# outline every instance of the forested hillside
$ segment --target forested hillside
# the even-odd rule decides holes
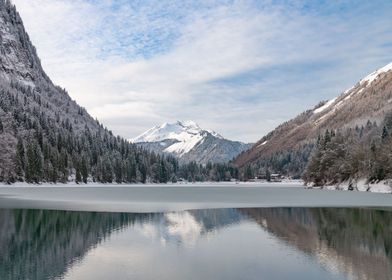
[[[370,183],[392,178],[392,113],[388,113],[381,125],[369,122],[364,126],[334,131],[327,131],[318,139],[316,147],[313,152],[304,174],[304,179],[306,183],[312,183],[319,186],[337,184],[344,182],[352,182],[353,184],[360,179],[365,179]]]
[[[315,146],[319,146],[321,140],[317,140],[320,135],[324,135],[327,130],[342,133],[343,135],[352,133],[357,129],[365,131],[370,123],[378,128],[368,132],[368,138],[377,144],[386,117],[392,110],[392,63],[391,63],[365,77],[352,87],[344,92],[339,96],[327,102],[320,102],[315,108],[306,111],[294,118],[282,124],[259,141],[249,150],[242,153],[233,162],[241,169],[240,178],[246,179],[272,172],[276,172],[299,179],[305,170],[309,159]],[[346,146],[351,146],[351,142],[345,142]],[[351,160],[343,156],[346,161]]]
[[[100,182],[162,182],[175,181],[177,177],[185,176],[191,180],[228,179],[236,175],[225,165],[209,165],[209,169],[194,165],[179,167],[177,160],[170,156],[162,156],[139,148],[120,137],[116,136],[88,114],[87,111],[70,98],[66,90],[54,85],[43,70],[35,49],[26,33],[21,19],[14,6],[7,0],[0,0],[0,181],[10,182],[25,181],[30,183],[49,182],[65,182],[72,180],[79,182],[95,181]]]

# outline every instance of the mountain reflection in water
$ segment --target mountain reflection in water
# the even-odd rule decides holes
[[[392,212],[379,210],[363,209],[293,208],[257,208],[255,209],[233,209],[197,210],[178,212],[149,214],[76,212],[37,210],[0,210],[0,279],[67,279],[67,273],[77,266],[82,266],[89,253],[111,242],[114,237],[123,232],[126,239],[134,239],[135,246],[141,246],[143,250],[148,252],[147,246],[153,246],[149,243],[138,244],[137,236],[154,241],[155,246],[165,247],[173,245],[189,254],[201,247],[200,242],[207,238],[217,238],[223,233],[235,228],[242,230],[235,237],[225,237],[225,242],[246,244],[246,242],[261,246],[260,241],[247,234],[250,225],[259,228],[259,235],[266,240],[267,235],[277,240],[286,248],[309,257],[312,261],[333,275],[343,275],[332,279],[392,279],[391,253],[392,237]],[[248,267],[254,264],[253,275],[244,275],[243,279],[257,279],[263,268],[256,262],[261,259],[259,254],[253,260],[242,264]],[[244,257],[247,252],[237,251],[238,259],[252,259],[252,255]],[[220,256],[217,252],[208,251],[211,244],[201,251]],[[221,252],[221,256],[224,260],[226,252]],[[194,275],[191,279],[197,279],[199,275]]]
[[[246,214],[271,233],[281,239],[314,257],[328,270],[342,272],[350,279],[368,280],[373,279],[383,280],[392,279],[392,257],[391,253],[392,245],[392,212],[379,210],[346,208],[342,209],[326,208],[274,208],[270,209],[245,209],[240,211]]]

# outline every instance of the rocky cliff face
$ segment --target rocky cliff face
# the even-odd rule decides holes
[[[29,37],[24,28],[23,23],[19,15],[15,9],[10,3],[10,1],[0,1],[0,52],[1,76],[9,80],[11,77],[16,79],[26,85],[34,86],[35,81],[40,78],[50,81],[43,70],[35,49],[31,43]]]

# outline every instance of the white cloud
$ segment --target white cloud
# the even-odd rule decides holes
[[[44,67],[56,83],[68,89],[71,96],[112,129],[126,138],[131,138],[154,124],[177,119],[193,119],[206,128],[213,129],[227,137],[247,141],[255,141],[281,122],[320,100],[335,95],[365,74],[387,59],[388,50],[380,45],[392,34],[387,29],[391,20],[379,16],[378,22],[367,22],[363,19],[344,19],[335,14],[329,16],[286,9],[281,6],[268,6],[263,9],[257,9],[247,2],[242,1],[227,5],[218,5],[208,9],[196,9],[187,7],[187,2],[173,2],[168,6],[160,1],[138,9],[123,5],[116,9],[111,8],[114,1],[105,0],[96,2],[57,0],[14,0],[42,60]],[[181,19],[168,17],[161,11],[187,10]],[[254,78],[246,82],[231,82],[233,78],[243,74],[246,81],[252,71],[256,73]],[[313,69],[314,65],[329,65],[324,69]],[[282,69],[273,75],[269,73],[276,68]]]

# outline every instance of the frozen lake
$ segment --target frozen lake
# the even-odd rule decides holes
[[[300,185],[268,184],[257,185],[243,184],[185,185],[126,185],[76,187],[72,186],[58,186],[0,187],[0,280],[34,279],[96,280],[103,279],[247,279],[356,280],[386,280],[392,278],[392,264],[390,250],[392,246],[392,195],[362,192],[307,190]]]
[[[0,187],[0,208],[19,208],[88,211],[119,212],[156,212],[175,211],[195,209],[230,208],[273,207],[392,207],[392,194],[383,194],[362,192],[315,190],[304,189],[300,184],[262,184],[258,185],[238,184],[210,184],[190,184],[188,185],[130,185],[96,186],[92,185],[84,186],[69,186],[65,185],[53,187],[41,186],[19,187]]]

